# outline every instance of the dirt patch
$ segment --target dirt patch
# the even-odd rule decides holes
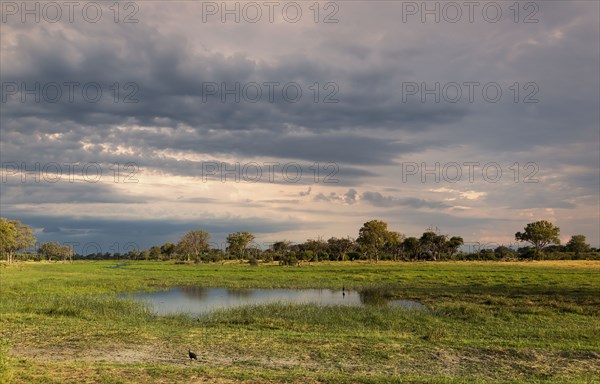
[[[28,362],[35,361],[42,364],[67,363],[103,363],[130,366],[126,369],[143,369],[139,366],[154,364],[176,368],[194,368],[212,370],[236,370],[253,369],[273,371],[282,371],[299,369],[312,372],[326,372],[337,371],[342,372],[380,375],[388,372],[392,375],[401,375],[406,373],[443,375],[449,377],[465,376],[486,380],[502,380],[509,371],[512,378],[520,378],[525,381],[533,376],[553,378],[568,377],[583,371],[600,378],[600,354],[592,351],[551,351],[539,349],[518,350],[508,349],[465,349],[437,348],[424,352],[421,357],[399,355],[389,361],[383,361],[375,366],[366,366],[358,360],[347,361],[341,360],[315,359],[305,356],[247,356],[234,352],[218,350],[193,350],[198,356],[198,360],[189,360],[187,348],[156,345],[115,345],[102,345],[94,349],[62,346],[58,347],[15,346],[12,350],[13,356]],[[197,382],[207,382],[202,380],[203,375],[199,372]],[[198,373],[195,369],[188,374]]]
[[[188,366],[196,364],[218,367],[241,365],[254,365],[269,368],[286,369],[299,367],[312,369],[316,369],[319,364],[311,364],[288,358],[275,358],[267,357],[258,359],[235,355],[224,355],[213,352],[195,350],[198,360],[189,360],[188,349],[176,349],[154,345],[139,345],[133,346],[113,345],[111,346],[104,346],[94,349],[86,349],[50,347],[41,348],[25,346],[15,346],[12,350],[12,355],[17,358],[49,362],[99,362],[119,364],[166,364],[178,366]]]

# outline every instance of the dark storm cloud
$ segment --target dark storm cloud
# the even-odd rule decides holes
[[[13,177],[9,178],[1,184],[2,192],[2,205],[7,206],[21,204],[67,204],[106,203],[141,204],[147,202],[144,198],[129,196],[123,193],[119,193],[111,184],[107,184],[87,182],[69,183],[68,181],[54,183],[43,180],[46,175],[40,177],[40,181],[36,183],[32,175],[27,175],[29,180],[23,183]],[[58,175],[52,175],[51,177],[57,180]]]
[[[141,163],[136,161],[137,157],[126,155],[112,157],[106,154],[84,154],[86,162],[72,156],[64,157],[48,156],[49,161],[44,162],[39,153],[35,158],[25,154],[8,151],[5,157],[3,153],[2,172],[11,183],[14,178],[14,185],[6,184],[6,196],[16,196],[21,193],[15,188],[20,184],[21,177],[25,178],[22,188],[38,191],[38,194],[60,192],[48,197],[48,201],[83,202],[87,197],[96,202],[115,202],[122,198],[124,203],[132,200],[124,192],[134,184],[146,182],[156,172],[167,178],[171,175],[192,177],[197,185],[248,185],[256,183],[264,183],[275,186],[311,185],[332,186],[346,186],[360,184],[363,178],[376,176],[376,172],[366,169],[353,167],[342,163],[314,163],[311,158],[305,161],[289,160],[282,160],[266,162],[258,161],[222,162],[211,158],[205,161],[167,160],[145,156]],[[83,169],[86,165],[91,167],[89,179],[94,177],[93,164],[102,170],[101,183],[85,182],[81,185],[70,184],[67,163],[78,163],[74,171],[69,171],[79,181],[83,180]],[[120,164],[119,183],[126,184],[121,192],[109,186],[114,183],[116,164]],[[44,170],[49,164],[58,164],[64,173],[60,176]],[[34,197],[21,196],[17,199],[28,199],[33,202]],[[57,179],[61,182],[53,184],[47,181]],[[315,172],[318,165],[319,173]],[[36,177],[41,181],[37,184]],[[187,199],[187,195],[180,198]]]
[[[499,23],[400,23],[401,2],[343,2],[343,22],[330,26],[314,25],[199,23],[199,4],[194,2],[144,2],[138,24],[107,23],[2,23],[2,82],[20,84],[79,82],[100,84],[103,92],[100,102],[86,102],[78,92],[72,104],[64,95],[60,102],[21,102],[13,97],[0,105],[0,150],[3,162],[97,162],[105,166],[133,162],[152,175],[202,177],[203,162],[245,163],[255,161],[297,162],[304,168],[316,162],[337,164],[336,183],[315,182],[309,170],[297,183],[310,199],[374,208],[389,218],[406,213],[416,223],[437,223],[473,230],[480,225],[495,225],[487,216],[485,204],[512,209],[543,208],[579,209],[583,206],[599,207],[598,150],[600,115],[599,31],[597,2],[540,1],[539,23],[512,23],[509,16]],[[487,184],[476,190],[489,193],[471,204],[477,207],[481,218],[428,213],[426,209],[444,209],[447,204],[403,195],[397,168],[388,173],[400,160],[412,162],[412,158],[457,161],[535,162],[540,166],[541,186],[537,188],[520,183],[509,186]],[[14,204],[53,203],[129,203],[138,201],[113,186],[61,185],[39,187],[2,184],[3,216]],[[418,94],[404,101],[401,87],[405,82],[426,83],[496,82],[502,87],[503,99],[495,104],[484,100],[479,92],[474,102],[423,101]],[[140,238],[168,238],[156,231],[157,224],[112,222],[68,221],[61,227],[54,217],[35,217],[44,232],[110,239],[109,224]],[[225,82],[230,89],[235,83],[294,82],[304,91],[299,102],[291,103],[277,91],[271,103],[264,90],[260,102],[221,102],[222,90],[208,96],[202,85]],[[259,200],[249,195],[246,208],[288,203],[292,212],[309,212],[288,195]],[[185,202],[241,208],[245,205],[211,197],[192,197],[177,193]],[[527,82],[538,86],[537,103],[524,103]],[[254,218],[273,231],[283,230],[268,218]],[[167,233],[183,231],[176,220],[167,220]],[[237,225],[233,219],[212,228],[226,232]],[[310,223],[315,228],[336,222],[323,217]],[[382,189],[357,193],[372,181]],[[319,82],[319,100],[315,102],[311,85]],[[218,185],[220,174],[208,176],[207,184]],[[516,103],[510,87],[517,82],[520,93]],[[597,236],[598,223],[586,223],[592,235]],[[343,186],[349,192],[340,194],[325,188]],[[273,183],[275,189],[289,183],[279,177]],[[322,216],[345,215],[333,209]],[[112,86],[120,84],[116,103]],[[323,103],[328,94],[338,102]],[[126,95],[138,101],[125,104]]]
[[[47,241],[57,241],[62,243],[77,242],[76,251],[80,250],[93,243],[99,244],[104,253],[116,243],[122,248],[126,245],[147,248],[153,245],[160,245],[165,242],[177,242],[185,232],[195,229],[203,229],[210,233],[215,247],[221,244],[229,233],[240,230],[247,230],[260,236],[264,234],[271,234],[283,231],[302,228],[305,224],[284,220],[265,220],[254,217],[248,218],[231,217],[227,218],[200,218],[196,220],[170,220],[146,219],[142,220],[85,218],[39,215],[31,214],[12,209],[5,209],[2,214],[17,219],[37,230],[36,236],[39,243]]]
[[[420,150],[422,146],[356,133],[357,128],[415,131],[433,123],[459,121],[466,115],[466,109],[441,105],[401,104],[398,89],[398,75],[393,75],[391,63],[379,68],[339,71],[335,63],[323,64],[316,58],[288,55],[268,64],[239,53],[228,56],[218,52],[191,52],[186,42],[142,25],[127,31],[127,39],[115,37],[123,31],[120,26],[98,30],[85,25],[67,26],[66,30],[42,24],[36,30],[19,36],[19,49],[12,52],[15,60],[36,65],[11,66],[3,71],[3,80],[31,88],[36,84],[75,82],[82,84],[100,84],[103,94],[99,102],[85,102],[76,90],[74,102],[69,102],[65,93],[58,103],[48,102],[43,96],[40,103],[33,102],[31,94],[23,104],[18,95],[3,103],[3,152],[12,160],[11,147],[19,147],[18,153],[65,153],[66,148],[74,158],[90,151],[100,153],[110,146],[128,146],[143,153],[138,155],[147,159],[152,150],[180,150],[211,154],[238,154],[242,156],[270,156],[312,161],[370,165],[389,162],[400,153]],[[202,85],[208,82],[234,84],[274,82],[299,84],[303,91],[303,99],[297,103],[285,102],[278,91],[272,103],[265,94],[260,102],[220,102],[221,94],[207,97]],[[340,88],[334,92],[337,103],[314,102],[309,87],[316,81],[322,84],[333,82]],[[115,130],[114,126],[132,124],[166,128],[159,132]],[[139,88],[121,89],[115,104],[114,82],[123,87],[132,82]],[[42,134],[62,133],[60,140],[48,142]],[[130,90],[136,103],[121,102]],[[82,142],[103,144],[102,146],[82,148]],[[78,38],[66,38],[75,29]],[[302,135],[289,135],[301,129]],[[118,157],[111,153],[109,163]],[[342,136],[336,132],[349,131]]]
[[[393,157],[400,153],[408,153],[419,149],[419,146],[412,146],[402,143],[379,138],[375,138],[354,134],[343,136],[328,134],[290,135],[261,132],[208,133],[204,134],[183,131],[169,132],[123,132],[119,134],[122,144],[138,147],[144,146],[148,149],[175,149],[213,154],[224,154],[229,153],[246,157],[265,156],[278,158],[299,159],[314,162],[328,162],[369,165],[392,162]]]
[[[13,52],[15,60],[31,64],[4,69],[3,80],[26,84],[71,81],[100,83],[106,92],[100,103],[86,103],[78,97],[75,102],[45,103],[7,103],[3,119],[4,146],[19,142],[8,122],[35,115],[39,118],[21,125],[18,134],[55,131],[69,134],[60,141],[76,145],[78,140],[98,141],[107,144],[130,144],[138,148],[185,150],[209,153],[239,153],[243,155],[282,156],[319,161],[333,161],[372,164],[390,159],[393,154],[400,154],[406,149],[384,139],[330,135],[326,132],[363,128],[414,131],[437,125],[441,135],[438,140],[450,133],[464,141],[497,146],[505,139],[510,146],[526,146],[565,137],[564,122],[583,114],[574,112],[589,109],[595,99],[584,96],[592,87],[570,81],[554,86],[548,82],[565,76],[548,77],[539,69],[539,55],[561,52],[563,56],[542,61],[551,64],[563,58],[565,47],[573,51],[570,60],[579,63],[593,57],[595,49],[574,49],[585,34],[569,34],[557,47],[530,46],[531,54],[524,54],[527,60],[534,60],[545,97],[542,104],[531,106],[539,111],[532,117],[551,116],[559,110],[555,104],[569,98],[573,100],[573,107],[559,113],[561,119],[551,129],[530,119],[526,129],[508,129],[507,122],[512,118],[523,121],[525,106],[505,105],[487,106],[490,111],[502,116],[502,125],[488,120],[479,126],[467,125],[443,128],[461,121],[474,112],[474,107],[465,104],[401,102],[400,82],[432,78],[421,74],[425,66],[399,68],[395,62],[399,45],[391,40],[379,46],[337,44],[335,50],[359,61],[378,56],[381,60],[375,65],[343,67],[331,62],[323,63],[318,56],[285,55],[270,63],[251,58],[247,54],[191,51],[187,40],[141,24],[128,29],[120,25],[101,29],[79,24],[65,30],[42,24],[35,32],[20,35],[19,49]],[[250,81],[260,83],[267,81],[296,82],[304,88],[316,81],[334,81],[339,87],[339,104],[313,103],[307,89],[304,101],[296,104],[283,101],[278,92],[275,102],[219,102],[220,94],[202,100],[203,82],[245,83]],[[192,128],[192,133],[181,134],[177,129],[156,134],[135,132],[135,141],[125,133],[111,131],[111,125],[128,123],[175,128],[182,123]],[[135,82],[140,88],[134,93],[138,103],[114,103],[109,86],[115,83]],[[426,57],[441,48],[430,41],[404,55],[410,61]],[[465,78],[461,67],[450,64],[447,70],[457,70],[456,75],[442,74],[438,80],[484,80],[481,72],[474,79]],[[289,137],[290,125],[315,133],[314,137]],[[498,61],[506,61],[512,47],[500,41],[502,45],[496,52]],[[246,134],[211,137],[210,132],[215,129],[226,132],[242,131]],[[517,80],[529,71],[511,70]],[[57,143],[47,144],[47,150],[57,152]],[[560,71],[549,64],[544,64],[550,73]],[[580,29],[593,31],[593,25],[583,24]],[[78,38],[66,38],[75,29]],[[366,150],[358,146],[357,140],[363,140]],[[555,94],[556,89],[572,91]],[[520,60],[509,68],[519,68]],[[126,32],[127,39],[116,39]],[[349,151],[335,150],[342,146]],[[554,7],[546,10],[551,15]]]
[[[136,123],[147,125],[157,125],[157,119],[171,127],[182,122],[202,132],[207,129],[284,131],[286,125],[292,124],[316,132],[349,128],[380,127],[391,129],[412,129],[411,124],[458,121],[465,115],[467,110],[443,105],[402,105],[398,88],[399,78],[391,71],[381,72],[381,68],[367,69],[358,74],[348,71],[340,72],[333,63],[325,65],[312,58],[290,55],[283,57],[274,64],[256,61],[240,53],[227,57],[220,53],[191,53],[184,39],[175,39],[143,26],[128,31],[127,39],[115,39],[119,28],[99,31],[79,27],[80,39],[65,39],[63,31],[55,31],[51,26],[41,25],[37,34],[22,35],[14,60],[38,64],[34,66],[15,66],[4,71],[4,82],[24,83],[31,89],[37,81],[41,86],[50,83],[80,82],[77,92],[86,84],[100,84],[104,96],[96,103],[87,102],[76,92],[75,102],[69,103],[65,93],[58,103],[49,102],[43,96],[40,103],[21,103],[16,97],[8,98],[6,117],[17,118],[35,114],[51,121],[72,121],[82,124],[119,124],[134,116]],[[265,81],[281,83],[275,89],[273,103],[265,93],[258,103],[249,102],[245,97],[238,102],[230,95],[227,102],[222,102],[222,82],[229,90],[238,82],[242,86],[250,82],[262,85]],[[331,88],[333,103],[314,102],[313,92],[308,88],[316,82],[337,84],[338,90]],[[283,84],[296,83],[303,92],[299,103],[285,101],[282,95]],[[127,83],[135,83],[139,89],[122,89],[116,104],[113,86],[116,81],[122,88]],[[218,83],[217,95],[210,95],[206,83]],[[136,103],[124,103],[122,99],[131,92]],[[75,51],[82,60],[71,60]],[[328,88],[321,93],[331,94]]]

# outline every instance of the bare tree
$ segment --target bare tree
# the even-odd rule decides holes
[[[190,261],[190,256],[193,256],[194,260],[198,260],[201,254],[209,249],[209,245],[208,242],[210,238],[210,234],[203,230],[193,230],[188,232],[183,236],[179,242],[176,247],[178,253],[187,257],[187,260]]]

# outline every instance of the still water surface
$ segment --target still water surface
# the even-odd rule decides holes
[[[198,316],[207,314],[219,309],[227,309],[250,305],[256,305],[280,302],[296,304],[305,303],[313,303],[319,305],[341,305],[356,306],[369,305],[394,306],[409,309],[425,309],[425,306],[416,301],[400,300],[389,300],[372,292],[363,292],[322,289],[246,289],[212,288],[188,286],[186,287],[175,287],[167,291],[121,295],[121,297],[126,297],[141,301],[149,305],[157,315],[162,315],[182,313]]]

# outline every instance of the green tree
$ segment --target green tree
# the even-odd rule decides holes
[[[360,244],[361,248],[367,255],[370,261],[374,258],[378,263],[379,257],[385,246],[392,237],[391,233],[387,230],[387,223],[379,220],[372,220],[363,224],[359,231],[359,236],[356,243]]]
[[[171,258],[176,249],[175,245],[173,243],[168,242],[164,244],[163,244],[160,249],[161,253],[167,257],[169,259]]]
[[[419,258],[420,250],[420,244],[419,240],[415,237],[407,237],[402,243],[403,250],[405,254],[407,254],[410,259],[415,260]]]
[[[282,241],[278,241],[273,243],[271,246],[272,251],[273,251],[280,254],[285,253],[289,250],[291,243],[290,241],[284,240]]]
[[[53,259],[60,260],[65,260],[72,257],[72,248],[68,245],[62,245],[56,242],[46,242],[41,244],[37,252],[44,257],[49,261],[52,261]]]
[[[302,244],[298,245],[298,251],[300,251],[304,254],[307,261],[318,261],[324,258],[328,258],[329,256],[327,252],[330,245],[320,237],[317,239],[309,239]],[[307,256],[310,254],[306,252],[310,252],[311,256]]]
[[[73,261],[73,257],[74,251],[72,245],[67,244],[62,246],[62,254],[65,260],[67,257],[70,261],[71,262]],[[110,253],[109,255],[107,251],[107,257],[109,257]]]
[[[590,245],[586,243],[586,237],[583,235],[573,235],[566,245],[567,251],[571,252],[575,252],[578,256],[580,252],[581,253],[585,252],[589,252],[590,248]]]
[[[421,254],[427,256],[435,261],[439,260],[444,253],[447,249],[447,239],[445,235],[440,235],[432,231],[428,231],[423,233],[423,234],[419,240],[420,246]]]
[[[0,218],[0,253],[6,256],[9,263],[11,262],[10,253],[11,249],[14,249],[16,242],[16,229],[13,224],[12,224],[4,218]]]
[[[139,260],[140,258],[141,252],[139,249],[135,248],[130,250],[125,254],[125,258],[127,259],[134,260]]]
[[[139,256],[140,261],[141,260],[149,260],[150,258],[150,251],[148,250],[142,250]]]
[[[210,234],[203,230],[193,230],[188,232],[181,238],[176,247],[178,253],[187,257],[187,259],[189,262],[192,255],[195,261],[199,260],[201,254],[209,249],[209,245],[208,242],[210,238]]]
[[[495,257],[499,259],[504,259],[511,258],[516,256],[516,252],[508,247],[504,246],[500,246],[494,249],[494,251]]]
[[[336,257],[336,259],[341,261],[346,260],[348,252],[352,251],[356,245],[354,241],[348,237],[346,238],[337,238],[333,237],[327,240],[329,252]]]
[[[262,251],[259,247],[253,246],[251,247],[247,247],[246,249],[246,253],[250,259],[251,258],[257,259],[261,257]]]
[[[315,253],[321,252],[323,251],[327,251],[329,247],[329,244],[321,238],[317,238],[319,239],[309,239],[304,242],[301,246],[300,248],[303,250],[309,250],[314,252]]]
[[[464,241],[462,237],[458,236],[453,236],[447,241],[446,246],[446,250],[448,254],[449,257],[451,257],[456,253],[457,253],[459,249],[464,243]]]
[[[152,246],[149,250],[149,259],[152,260],[160,260],[162,255],[161,250],[161,248],[157,246]]]
[[[237,232],[227,235],[227,241],[228,243],[227,252],[236,256],[240,260],[244,258],[246,254],[246,250],[249,244],[256,238],[254,234],[246,231],[242,232]]]
[[[543,249],[546,245],[553,244],[560,244],[559,234],[560,228],[545,220],[539,221],[527,224],[523,232],[517,232],[515,235],[515,239],[519,241],[524,241],[530,243],[534,248],[536,256],[541,255]]]
[[[402,248],[402,243],[405,237],[404,235],[398,232],[390,231],[386,242],[384,248],[387,253],[392,256],[393,261],[397,261],[403,255],[404,251],[403,246]]]
[[[12,220],[7,221],[3,219],[4,224],[2,224],[3,230],[6,234],[6,238],[0,241],[1,242],[0,247],[2,247],[2,252],[6,254],[8,263],[12,263],[15,254],[19,251],[25,250],[35,245],[36,239],[30,227],[21,223],[20,221]],[[13,227],[14,231],[9,229],[10,225]]]
[[[299,260],[306,261],[311,261],[315,258],[315,254],[314,251],[310,250],[305,250],[298,252],[297,257]]]

